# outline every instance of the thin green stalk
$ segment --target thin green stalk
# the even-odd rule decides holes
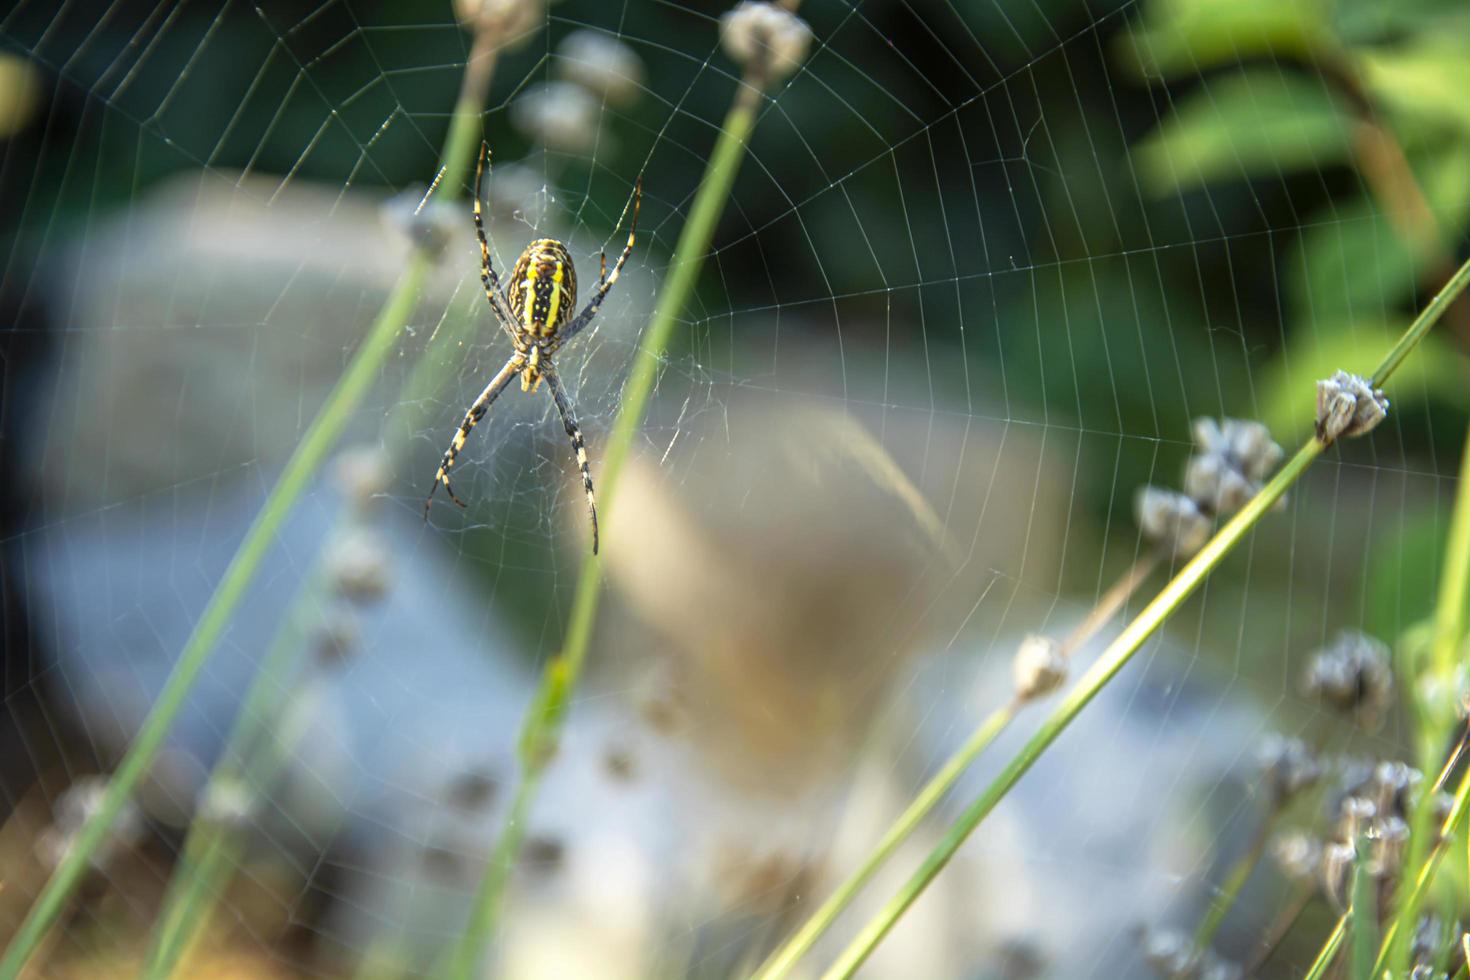
[[[1325,448],[1313,437],[1270,482],[1207,543],[1120,634],[1066,696],[1026,744],[987,788],[962,814],[904,887],[862,930],[824,977],[831,978],[851,976],[944,866],[968,836],[1080,712],[1155,631],[1203,581]]]
[[[1467,768],[1456,789],[1450,811],[1440,826],[1438,835],[1404,900],[1419,906],[1432,883],[1440,862],[1448,851],[1450,843],[1463,829],[1464,818],[1470,810],[1470,768]],[[1415,923],[1396,917],[1386,930],[1374,964],[1373,976],[1381,976],[1386,967],[1388,952],[1401,934],[1410,941]]]
[[[1434,621],[1430,671],[1420,682],[1428,681],[1431,699],[1452,696],[1458,667],[1458,651],[1466,631],[1466,605],[1470,598],[1470,428],[1467,428],[1466,443],[1463,449],[1456,497],[1443,565]],[[1407,973],[1413,936],[1421,907],[1419,892],[1409,891],[1400,902],[1395,917],[1395,938],[1388,946],[1386,962],[1395,977]],[[1414,880],[1430,848],[1433,793],[1422,793],[1411,817],[1411,836],[1401,881]],[[1442,751],[1447,730],[1455,722],[1456,706],[1429,702],[1419,714],[1424,731],[1421,740],[1421,767],[1427,769],[1437,763],[1435,755]]]
[[[7,980],[16,977],[79,883],[94,854],[142,777],[146,774],[212,650],[255,577],[280,528],[378,374],[419,292],[426,270],[421,260],[412,261],[361,347],[297,447],[229,565],[184,648],[156,702],[108,784],[101,806],[77,835],[74,844],[47,883],[0,962],[0,978]]]
[[[1202,951],[1208,948],[1219,928],[1234,905],[1265,850],[1277,817],[1281,811],[1279,806],[1273,806],[1267,814],[1256,831],[1246,851],[1234,864],[1223,885],[1219,899],[1213,903],[1197,930],[1195,937],[1195,947]]]
[[[1378,920],[1376,896],[1376,884],[1366,856],[1367,842],[1366,838],[1357,841],[1359,857],[1355,863],[1351,887],[1351,905],[1348,909],[1352,980],[1370,980],[1377,946]]]
[[[1276,923],[1267,937],[1260,945],[1259,949],[1243,971],[1244,977],[1253,977],[1258,974],[1293,928],[1317,892],[1312,885],[1301,886],[1277,918]]]
[[[990,714],[939,772],[925,785],[910,806],[898,817],[863,863],[786,942],[773,951],[753,976],[754,980],[778,980],[788,974],[894,852],[911,835],[968,768],[1018,714],[1023,704],[1013,700]],[[1160,562],[1160,553],[1152,550],[1137,560],[1099,600],[1090,613],[1077,625],[1062,644],[1063,654],[1070,656],[1087,643],[1118,613]]]
[[[173,974],[182,962],[188,946],[207,924],[215,906],[222,898],[244,848],[240,830],[197,818],[190,825],[180,859],[172,875],[153,933],[151,946],[142,975],[149,980],[160,980]],[[252,793],[264,793],[290,756],[282,750],[271,756],[261,750],[261,737],[280,716],[284,706],[275,697],[286,685],[285,672],[298,658],[306,640],[305,619],[322,600],[324,582],[319,573],[297,594],[249,688],[209,782],[210,789],[225,782],[247,786]],[[390,459],[401,455],[411,428],[406,422],[424,393],[434,390],[449,361],[426,355],[417,362],[384,426],[383,451]],[[475,326],[473,315],[448,316],[439,346],[455,347]],[[337,536],[347,521],[343,518],[328,537]],[[475,291],[475,309],[483,301]]]
[[[150,947],[141,976],[150,980],[160,980],[171,975],[183,961],[187,948],[208,922],[216,903],[222,898],[229,876],[244,845],[239,833],[201,813],[191,822],[178,866],[174,870],[152,933]],[[233,724],[219,762],[211,774],[204,795],[230,784],[246,787],[252,795],[261,793],[283,766],[287,752],[268,753],[260,743],[262,735],[279,719],[283,706],[275,700],[278,692],[287,686],[286,671],[296,659],[303,640],[303,619],[322,591],[319,577],[298,594],[258,671]]]
[[[962,747],[924,787],[905,811],[897,818],[859,868],[847,878],[791,938],[771,955],[753,976],[757,980],[776,980],[786,976],[817,939],[839,916],[903,841],[907,839],[948,792],[972,763],[1014,719],[1022,706],[1020,701],[1012,700],[989,715]]]
[[[1144,643],[1202,583],[1327,447],[1315,436],[1308,440],[1265,487],[1217,532],[1107,648],[987,789],[967,808],[896,896],[863,928],[824,977],[846,977],[855,972],[950,859],[966,839],[1090,701],[1114,677]],[[1465,262],[1423,310],[1373,374],[1374,386],[1382,385],[1453,300],[1470,284],[1470,261]]]
[[[1302,980],[1322,980],[1335,958],[1345,936],[1349,916],[1345,914],[1337,920],[1336,925],[1323,944],[1316,958]]]
[[[760,102],[760,89],[744,84],[725,120],[678,241],[651,321],[642,338],[605,451],[599,483],[601,512],[606,526],[622,468],[645,415],[667,346],[678,318],[687,305],[746,148]],[[548,663],[539,693],[524,724],[521,737],[523,770],[515,801],[529,807],[584,664],[600,595],[601,577],[598,557],[590,554],[583,558],[563,652]],[[449,962],[449,977],[466,978],[472,975],[498,919],[501,898],[523,833],[513,808],[475,897],[466,927]]]
[[[31,908],[0,961],[0,980],[13,980],[29,960],[83,878],[91,860],[152,763],[222,633],[250,587],[287,516],[310,483],[379,374],[415,304],[432,264],[431,258],[419,253],[410,260],[353,358],[296,447],[230,563],[184,647],[154,705],[113,774],[98,811],[84,825]],[[479,106],[460,103],[452,119],[444,155],[443,193],[453,192],[463,181],[479,130]]]

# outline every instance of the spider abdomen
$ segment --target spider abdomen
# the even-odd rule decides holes
[[[526,247],[514,267],[508,287],[508,299],[519,330],[529,339],[550,339],[574,314],[577,297],[577,282],[572,257],[564,245],[556,239],[538,239]]]

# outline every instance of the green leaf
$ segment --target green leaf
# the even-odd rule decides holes
[[[1307,436],[1314,426],[1316,407],[1316,381],[1329,376],[1338,369],[1366,373],[1401,330],[1401,325],[1357,322],[1350,325],[1338,324],[1331,327],[1305,327],[1299,330],[1287,347],[1262,371],[1259,391],[1260,417],[1278,441],[1288,445]],[[1470,412],[1470,388],[1464,381],[1470,366],[1443,335],[1431,333],[1423,339],[1419,353],[1403,362],[1387,391],[1391,404],[1398,393],[1426,393],[1439,401]]]
[[[1415,252],[1390,219],[1366,196],[1353,203],[1334,206],[1328,214],[1313,214],[1286,261],[1288,294],[1298,315],[1320,322],[1349,321],[1362,316],[1380,317],[1412,296],[1433,257]],[[1411,163],[1446,247],[1459,236],[1470,210],[1470,143],[1459,141],[1436,145],[1428,156]]]
[[[1351,117],[1319,79],[1278,70],[1251,70],[1211,83],[1184,100],[1170,117],[1135,147],[1132,157],[1149,194],[1163,196],[1213,181],[1267,175],[1347,160],[1351,151]]]
[[[1470,59],[1466,55],[1465,35],[1428,34],[1410,44],[1361,52],[1358,57],[1365,83],[1374,96],[1394,114],[1401,130],[1414,131],[1415,127],[1451,127],[1461,133],[1470,133]]]
[[[1233,64],[1251,56],[1293,56],[1305,59],[1336,48],[1326,0],[1153,0],[1141,27],[1120,37],[1114,52],[1120,62],[1146,78],[1199,74],[1204,69],[1224,63]]]

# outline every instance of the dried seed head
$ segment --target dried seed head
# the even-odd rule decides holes
[[[632,782],[637,777],[637,765],[635,756],[632,750],[625,745],[617,744],[607,747],[602,757],[604,771],[617,782],[624,783]]]
[[[1381,389],[1374,389],[1368,379],[1338,369],[1330,378],[1317,381],[1317,413],[1316,426],[1318,438],[1328,446],[1339,438],[1360,436],[1372,430],[1386,417],[1390,403]]]
[[[1278,867],[1287,878],[1299,882],[1311,880],[1318,874],[1324,850],[1320,841],[1305,832],[1293,831],[1275,837],[1272,846],[1272,855]]]
[[[1206,953],[1196,975],[1197,980],[1240,980],[1244,975],[1244,970],[1239,964],[1225,960],[1212,953]]]
[[[392,482],[391,460],[380,446],[361,445],[347,450],[340,454],[335,461],[334,474],[336,482],[343,493],[355,507],[362,508],[387,491]]]
[[[589,152],[599,137],[599,116],[601,109],[597,99],[581,86],[566,82],[554,81],[527,89],[511,106],[511,119],[523,133],[539,141],[548,149],[572,154]]]
[[[323,668],[333,668],[349,659],[358,642],[360,634],[356,619],[349,610],[338,608],[328,612],[321,623],[317,625],[314,636],[315,651],[318,665]]]
[[[560,77],[584,88],[612,105],[626,106],[636,101],[641,91],[644,73],[642,62],[629,46],[610,35],[589,29],[579,29],[567,35],[557,47],[557,69]]]
[[[1223,959],[1211,950],[1198,950],[1190,936],[1176,930],[1144,930],[1142,940],[1142,958],[1161,980],[1237,980],[1243,975],[1239,966]]]
[[[454,10],[461,24],[474,30],[492,32],[502,46],[518,46],[528,40],[531,33],[545,21],[544,0],[454,0]]]
[[[1259,483],[1267,479],[1284,457],[1284,451],[1271,437],[1269,429],[1261,423],[1249,420],[1225,418],[1217,422],[1208,416],[1194,420],[1192,429],[1199,454],[1220,456],[1226,460],[1250,482]]]
[[[1430,802],[1432,821],[1437,832],[1448,819],[1454,807],[1454,796],[1446,791],[1439,791],[1434,794]]]
[[[466,877],[471,861],[455,842],[447,841],[432,841],[425,843],[420,853],[420,858],[426,871],[435,878],[447,881],[456,881]]]
[[[554,836],[539,835],[531,837],[526,841],[522,851],[521,858],[523,865],[542,874],[550,874],[559,870],[564,863],[566,851],[566,846],[562,840]]]
[[[1035,634],[1026,637],[1019,646],[1013,661],[1013,677],[1016,696],[1023,701],[1029,701],[1043,696],[1058,688],[1065,680],[1067,675],[1067,662],[1059,642],[1045,635]]]
[[[326,560],[328,576],[336,592],[353,602],[368,603],[380,600],[387,592],[390,582],[390,562],[387,550],[374,534],[359,530],[347,535],[333,547]]]
[[[1146,929],[1143,933],[1141,953],[1144,960],[1156,975],[1167,980],[1179,980],[1193,976],[1198,967],[1199,958],[1191,938],[1179,931]]]
[[[468,769],[454,775],[449,781],[445,789],[446,800],[455,807],[465,810],[479,810],[488,805],[494,798],[499,788],[499,784],[490,770],[482,766]]]
[[[1222,515],[1232,514],[1244,506],[1258,489],[1238,471],[1231,467],[1228,460],[1216,453],[1192,456],[1187,465],[1184,482],[1184,492],[1204,509]]]
[[[1350,892],[1354,865],[1357,856],[1356,847],[1353,843],[1331,842],[1324,847],[1322,862],[1322,881],[1324,893],[1331,903],[1340,911],[1345,910]]]
[[[1257,755],[1258,764],[1273,805],[1282,806],[1298,794],[1316,783],[1322,772],[1313,754],[1300,739],[1271,736],[1262,743]]]
[[[389,228],[405,237],[413,247],[431,256],[438,256],[462,228],[460,212],[452,205],[436,197],[425,200],[423,189],[409,188],[385,200],[379,208],[380,217]]]
[[[75,780],[58,798],[53,815],[53,823],[38,835],[36,846],[42,860],[54,869],[70,854],[81,828],[101,809],[109,784],[108,778],[100,775],[88,775]],[[132,846],[140,840],[144,829],[142,814],[132,800],[126,800],[122,806],[102,842],[92,853],[89,864],[95,869],[103,871],[119,851]]]
[[[1375,766],[1371,783],[1380,813],[1393,814],[1403,817],[1407,815],[1412,798],[1422,779],[1422,772],[1400,761],[1386,760]]]
[[[1280,446],[1273,441],[1267,428],[1259,422],[1226,418],[1219,421],[1206,417],[1194,420],[1193,427],[1196,449],[1187,466],[1185,476],[1185,491],[1203,510],[1222,515],[1234,513],[1259,491],[1284,456]],[[1277,503],[1278,508],[1284,506],[1284,500]]]
[[[1211,522],[1190,497],[1172,491],[1145,485],[1135,496],[1135,512],[1140,528],[1145,536],[1177,557],[1185,558],[1193,555],[1208,541],[1211,529]]]
[[[210,779],[201,792],[198,803],[198,819],[208,823],[239,831],[248,827],[257,810],[258,796],[239,778],[222,777]]]
[[[1337,832],[1339,840],[1350,842],[1357,840],[1366,833],[1378,815],[1378,808],[1372,799],[1360,796],[1351,796],[1341,802]]]
[[[1305,693],[1335,710],[1348,714],[1361,724],[1374,725],[1389,705],[1393,691],[1393,679],[1389,664],[1389,652],[1384,644],[1360,632],[1348,630],[1342,632],[1331,644],[1314,655],[1309,662],[1304,677]]]
[[[1409,827],[1406,821],[1397,816],[1389,815],[1371,824],[1367,829],[1369,870],[1377,878],[1396,879],[1401,869],[1409,835]]]
[[[761,0],[744,0],[721,17],[721,39],[726,52],[762,85],[783,80],[796,70],[807,54],[812,37],[811,29],[802,19],[783,7]]]
[[[1421,916],[1414,933],[1411,948],[1411,960],[1415,965],[1432,964],[1441,948],[1449,937],[1446,932],[1443,921],[1432,913]]]

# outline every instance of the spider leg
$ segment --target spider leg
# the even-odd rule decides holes
[[[558,409],[567,434],[570,439],[582,476],[592,528],[592,554],[597,555],[599,546],[599,532],[594,488],[586,453],[583,436],[575,418],[574,412],[563,388],[558,373],[547,359],[543,362],[542,371]]]
[[[441,483],[452,501],[462,507],[467,506],[453,492],[449,479],[449,473],[465,443],[470,432],[486,413],[490,406],[522,368],[526,359],[524,354],[519,351],[513,354],[497,375],[487,384],[469,409],[445,453],[435,476],[435,480],[424,506],[424,516],[427,521],[433,497]]]
[[[512,314],[492,262],[490,248],[484,227],[481,200],[483,173],[488,156],[488,144],[482,141],[481,151],[477,165],[474,186],[473,216],[481,251],[481,277],[488,301],[501,325],[514,341],[515,335],[512,326],[516,321]]]
[[[618,279],[623,268],[634,247],[636,236],[637,221],[641,202],[641,175],[635,185],[629,236],[625,247],[609,275],[604,268],[604,275],[586,307],[569,323],[558,332],[556,343],[558,347],[586,328],[596,315],[607,293]]]

